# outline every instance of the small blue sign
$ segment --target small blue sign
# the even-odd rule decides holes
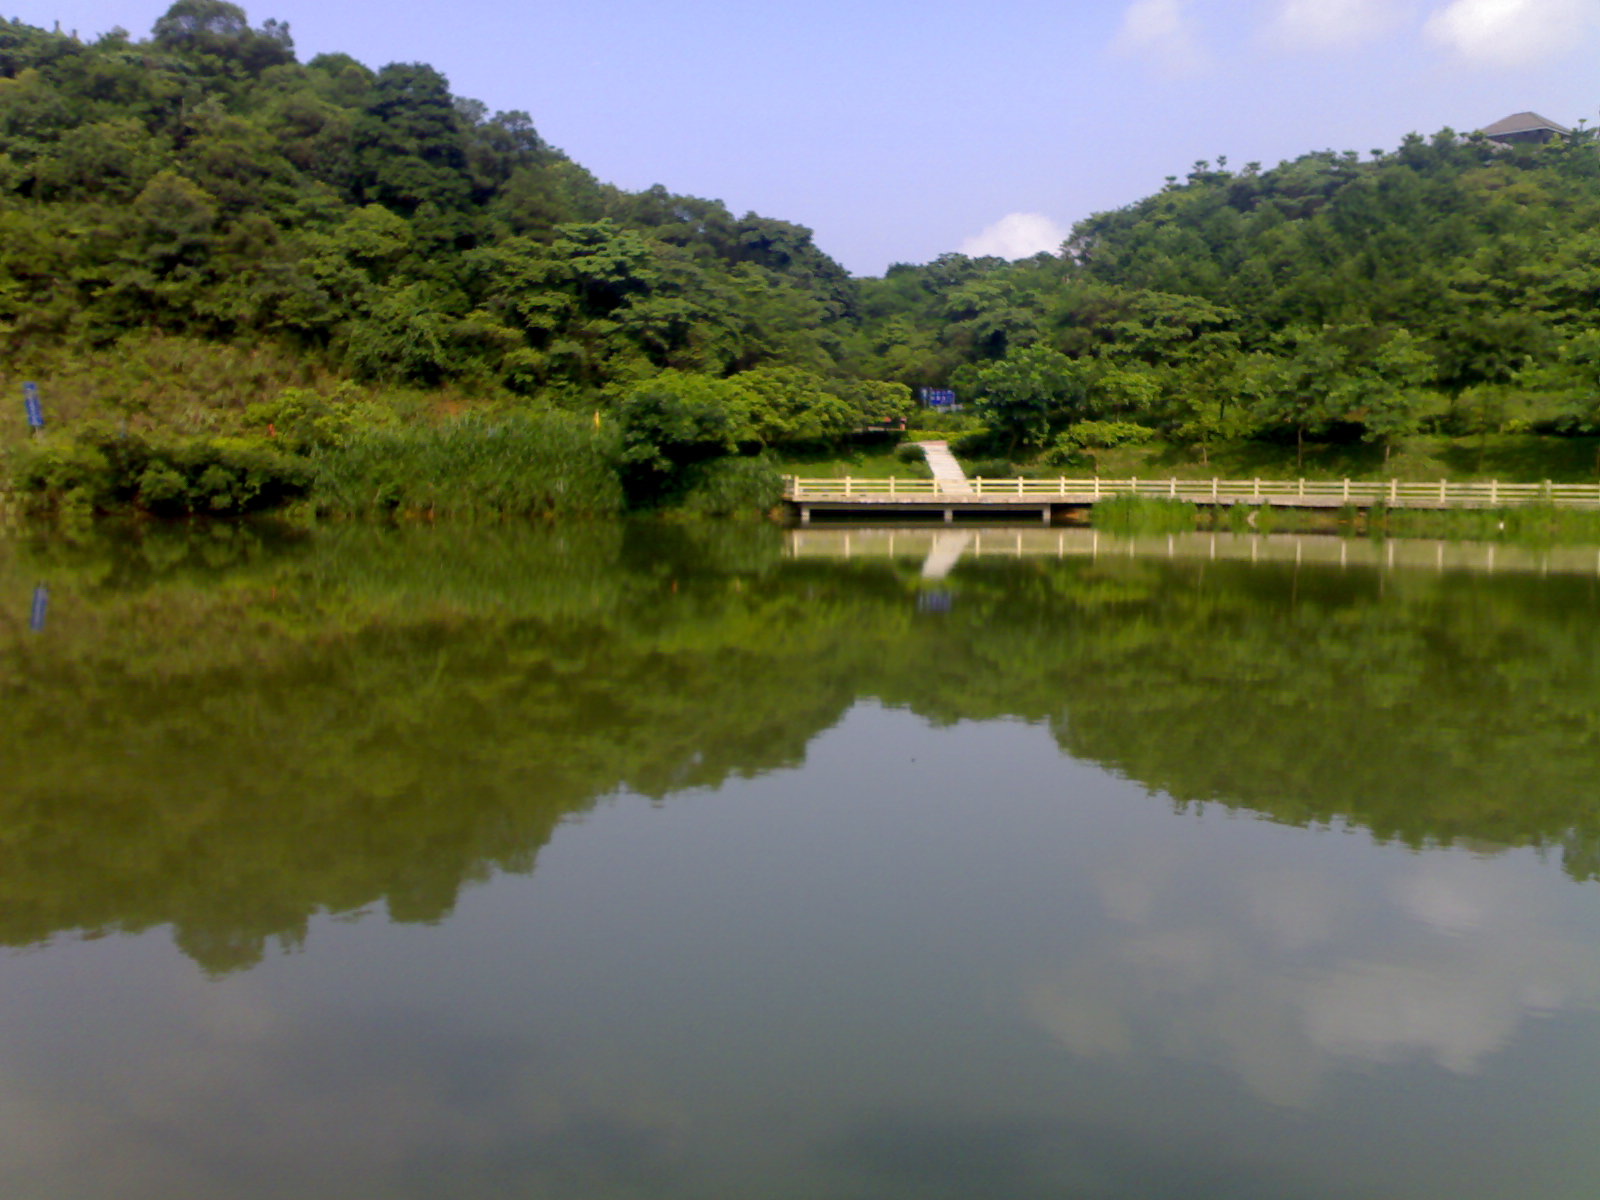
[[[42,429],[44,425],[42,406],[38,385],[33,382],[26,382],[23,386],[25,406],[29,426],[34,429]]]
[[[36,587],[33,597],[29,626],[30,630],[35,633],[42,632],[46,624],[50,596],[47,586],[39,583]]]
[[[948,389],[924,388],[919,389],[920,398],[925,406],[933,408],[953,408],[957,406],[957,397],[955,391]]]

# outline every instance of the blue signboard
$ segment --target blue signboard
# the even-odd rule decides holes
[[[919,390],[920,399],[925,406],[935,408],[957,408],[957,398],[954,390],[930,388],[924,387]]]
[[[32,382],[28,382],[23,385],[25,405],[29,426],[34,429],[41,429],[44,425],[44,420],[39,390],[37,384]]]

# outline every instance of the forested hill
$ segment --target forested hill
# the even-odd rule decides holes
[[[1446,130],[1429,139],[1409,134],[1395,152],[1309,154],[1269,170],[1205,162],[1144,201],[1079,222],[1060,257],[1045,255],[1017,265],[947,256],[929,265],[892,267],[885,280],[864,282],[861,369],[919,384],[955,377],[968,392],[993,401],[989,415],[1019,441],[1040,443],[1077,421],[1133,418],[1187,442],[1242,436],[1359,435],[1378,442],[1427,428],[1456,433],[1521,427],[1573,433],[1600,425],[1600,158],[1593,130],[1543,144],[1506,145]]]
[[[179,0],[141,41],[118,29],[92,43],[0,18],[0,337],[11,362],[47,359],[61,347],[89,348],[162,337],[270,347],[359,378],[433,384],[453,379],[525,393],[586,391],[669,367],[722,375],[772,361],[833,370],[839,324],[854,315],[855,285],[800,226],[751,214],[738,218],[717,201],[609,187],[543,140],[525,112],[494,113],[453,93],[438,70],[412,62],[372,70],[343,53],[297,62],[288,27],[270,20],[254,29],[242,9],[216,0]]]
[[[436,414],[482,399],[544,411],[621,412],[634,397],[635,459],[659,467],[758,445],[833,438],[906,407],[905,385],[954,385],[991,430],[991,450],[1062,465],[1119,440],[1157,438],[1204,453],[1217,441],[1334,439],[1391,445],[1415,432],[1600,431],[1600,159],[1592,130],[1542,144],[1505,146],[1476,135],[1407,136],[1394,152],[1314,152],[1271,169],[1203,162],[1146,200],[1080,221],[1062,252],[1017,263],[952,255],[856,281],[818,249],[806,228],[656,188],[633,194],[603,183],[541,138],[527,113],[489,113],[424,64],[368,67],[341,53],[297,61],[288,28],[217,0],[178,0],[142,40],[116,30],[93,42],[0,19],[0,389],[34,377],[47,381],[60,420],[110,413],[137,425],[218,434],[252,427],[243,414],[293,385],[328,402],[434,388]],[[2,405],[0,431],[20,433],[20,415]]]

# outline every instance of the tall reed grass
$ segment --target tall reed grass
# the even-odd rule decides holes
[[[436,425],[425,424],[406,429],[358,431],[336,446],[319,450],[314,456],[313,507],[319,514],[345,516],[401,515],[422,516],[610,516],[622,511],[623,495],[618,472],[618,452],[614,436],[570,415],[559,412],[463,415]]]
[[[1600,511],[1559,508],[1544,503],[1497,509],[1420,510],[1377,506],[1367,512],[1367,531],[1374,536],[1431,537],[1445,539],[1502,541],[1527,545],[1574,544],[1600,544]]]
[[[1182,501],[1129,495],[1113,497],[1097,502],[1091,510],[1091,523],[1097,528],[1121,534],[1141,535],[1191,532],[1197,528],[1198,510],[1194,504]]]

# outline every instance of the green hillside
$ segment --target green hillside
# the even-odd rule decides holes
[[[1269,170],[1202,162],[1153,197],[1079,222],[1060,258],[1047,255],[1019,264],[947,256],[927,266],[903,266],[863,285],[863,325],[853,345],[859,369],[916,384],[955,378],[1013,445],[1043,445],[1077,422],[1135,421],[1189,444],[1244,438],[1290,441],[1319,438],[1386,444],[1422,431],[1461,435],[1524,431],[1565,434],[1594,430],[1600,423],[1600,160],[1592,130],[1544,144],[1507,145],[1446,130],[1428,139],[1410,134],[1393,153],[1313,153]]]
[[[756,504],[772,493],[771,470],[707,465],[773,447],[837,446],[859,429],[908,414],[911,386],[955,386],[983,424],[964,450],[1058,469],[1155,441],[1170,460],[1251,459],[1240,447],[1366,446],[1377,471],[1411,438],[1571,437],[1600,431],[1600,163],[1593,132],[1509,147],[1476,135],[1407,136],[1395,152],[1316,152],[1271,169],[1202,162],[1153,197],[1079,222],[1062,253],[1016,263],[951,255],[857,281],[816,247],[806,227],[655,188],[634,194],[604,183],[542,138],[528,113],[490,113],[420,62],[371,68],[342,53],[298,61],[288,27],[216,0],[178,0],[141,40],[118,29],[92,43],[0,18],[0,396],[42,383],[52,434],[30,445],[20,402],[0,403],[0,438],[13,484],[51,503],[226,513],[321,494],[342,510],[429,509],[468,488],[499,510],[554,511],[562,502],[503,485],[505,469],[461,450],[506,427],[590,479],[613,475],[616,486],[582,489],[594,511],[705,491],[708,510]],[[409,465],[378,480],[370,464],[397,456]]]

